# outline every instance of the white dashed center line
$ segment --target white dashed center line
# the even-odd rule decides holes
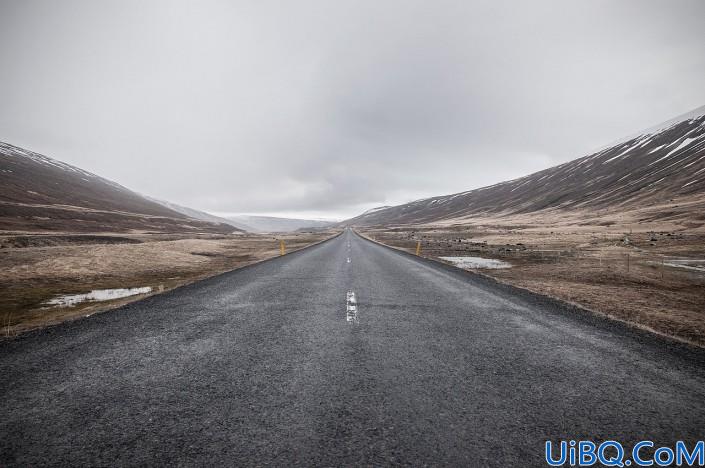
[[[358,323],[358,313],[356,297],[354,291],[348,291],[346,301],[346,318],[347,322]]]

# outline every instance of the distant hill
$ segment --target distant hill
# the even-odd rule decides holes
[[[0,230],[11,231],[133,232],[196,232],[229,233],[237,230],[233,226],[219,222],[195,219],[154,202],[116,183],[79,168],[40,154],[5,143],[0,142]]]
[[[392,208],[392,206],[386,205],[384,206],[383,206],[372,208],[361,214],[364,215],[369,215],[373,213],[377,212],[390,208]]]
[[[250,232],[291,232],[303,229],[324,229],[337,223],[323,220],[314,220],[290,218],[285,218],[261,216],[238,215],[236,216],[229,216],[227,220],[249,227]]]
[[[318,229],[327,227],[335,223],[327,221],[260,216],[242,215],[235,215],[227,218],[217,216],[201,211],[158,199],[147,197],[151,200],[173,210],[195,219],[212,222],[229,224],[241,230],[254,233],[273,232],[292,232],[301,229]]]
[[[205,212],[162,200],[146,196],[146,198],[170,209],[192,218],[210,222],[226,224],[230,225],[240,230],[251,232],[256,232],[256,229],[243,223],[241,223],[225,218],[213,215]]]
[[[371,210],[347,221],[342,224],[363,226],[431,223],[443,221],[468,219],[475,217],[534,213],[550,210],[561,211],[615,209],[634,209],[653,204],[661,204],[675,198],[682,200],[705,195],[705,105],[695,110],[618,142],[587,156],[517,179],[461,193],[429,198],[387,208]]]

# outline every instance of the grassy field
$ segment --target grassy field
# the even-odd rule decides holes
[[[598,313],[694,344],[705,345],[705,234],[701,226],[650,225],[646,224],[628,225],[611,222],[600,224],[578,223],[514,223],[506,220],[501,224],[483,224],[480,220],[473,224],[436,226],[406,226],[394,228],[364,229],[361,233],[382,243],[411,252],[420,245],[420,255],[443,261],[440,257],[476,257],[501,260],[512,267],[498,269],[480,268],[475,271],[494,277],[499,281],[574,303]]]
[[[46,302],[60,295],[85,293],[100,289],[151,287],[154,294],[275,256],[280,255],[280,240],[284,240],[287,252],[295,251],[336,234],[331,232],[293,233],[281,235],[229,235],[207,234],[202,235],[126,234],[28,234],[0,235],[0,336],[13,336],[24,331],[99,312],[145,297],[141,295],[102,302],[85,302],[69,307],[50,306]]]

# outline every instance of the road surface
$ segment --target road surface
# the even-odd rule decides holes
[[[546,439],[615,439],[626,443],[645,438],[672,445],[677,439],[694,440],[705,436],[705,364],[704,353],[572,311],[542,298],[497,285],[476,276],[380,246],[349,232],[313,247],[140,301],[116,310],[0,342],[0,466],[77,465],[383,465],[542,466]],[[347,322],[348,292],[355,292],[356,321]]]

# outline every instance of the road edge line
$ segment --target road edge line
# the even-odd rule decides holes
[[[569,312],[587,322],[598,320],[612,326],[620,326],[624,331],[634,335],[634,338],[640,338],[643,333],[652,338],[656,338],[666,345],[677,345],[684,348],[684,350],[701,352],[705,351],[705,345],[655,330],[648,326],[622,319],[610,314],[588,308],[580,304],[562,299],[552,295],[544,294],[519,286],[514,285],[482,272],[468,270],[425,256],[418,256],[399,247],[391,246],[373,239],[353,229],[353,233],[365,240],[380,246],[416,259],[428,262],[435,266],[440,266],[454,273],[462,273],[468,276],[485,280],[485,285],[504,288],[523,296],[527,296],[545,301],[553,302],[552,306]],[[634,332],[642,332],[635,335]]]

